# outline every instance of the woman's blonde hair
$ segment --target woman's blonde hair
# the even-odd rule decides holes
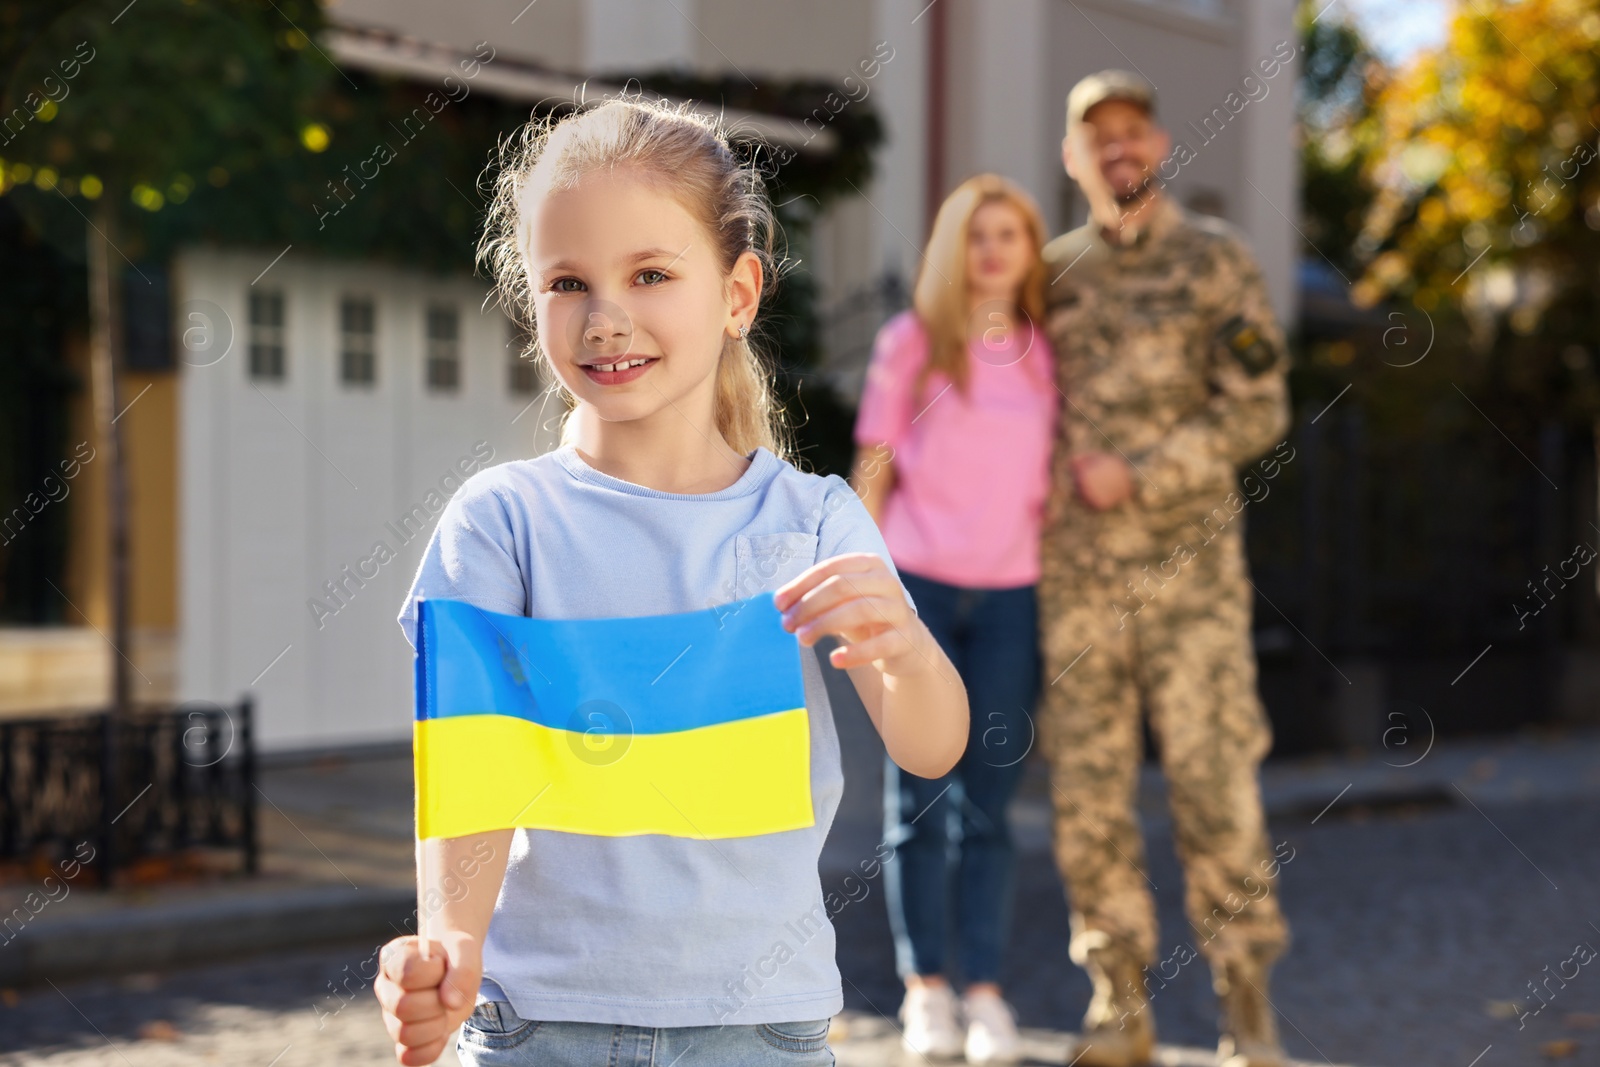
[[[973,215],[984,205],[997,202],[1012,205],[1021,215],[1034,242],[1035,261],[1018,288],[1017,303],[1031,330],[1040,327],[1044,310],[1045,266],[1039,255],[1047,239],[1045,223],[1036,202],[1022,187],[1002,176],[986,172],[967,179],[946,198],[937,213],[913,295],[914,308],[929,337],[929,359],[920,375],[918,389],[932,371],[941,371],[965,392],[969,371],[970,309],[968,305],[969,280],[967,273],[969,228]]]
[[[612,98],[562,116],[537,117],[500,143],[491,170],[497,170],[477,257],[494,281],[493,293],[526,340],[522,357],[543,361],[548,378],[571,412],[577,401],[560,383],[537,332],[533,280],[526,257],[531,213],[526,197],[574,187],[589,173],[624,168],[678,201],[710,234],[724,279],[746,250],[759,257],[763,270],[762,298],[772,295],[787,260],[776,255],[781,233],[761,174],[752,162],[741,162],[730,145],[729,131],[721,120],[696,114],[691,105],[639,98]],[[773,391],[771,368],[751,339],[724,338],[717,374],[714,410],[716,427],[731,447],[745,455],[760,445],[787,460],[790,452],[786,419]],[[569,441],[568,419],[561,440]]]

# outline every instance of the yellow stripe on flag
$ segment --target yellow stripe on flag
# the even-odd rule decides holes
[[[462,715],[416,721],[415,744],[419,837],[457,837],[513,826],[606,836],[654,834],[701,838],[751,836],[814,825],[809,779],[809,732],[807,712],[803,707],[678,732],[645,734],[577,733],[502,714]]]

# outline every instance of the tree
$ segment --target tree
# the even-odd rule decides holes
[[[113,707],[119,714],[129,707],[127,494],[120,419],[121,263],[134,264],[119,243],[127,213],[187,199],[197,178],[255,164],[264,156],[294,151],[308,126],[308,108],[331,71],[324,61],[305,52],[321,22],[316,6],[292,0],[266,4],[237,0],[141,0],[136,6],[115,0],[61,6],[8,27],[10,71],[0,122],[5,175],[0,184],[29,181],[41,192],[54,193],[83,217],[89,273],[90,344],[95,418],[109,472],[112,641],[118,653],[113,659]]]
[[[1358,243],[1369,264],[1355,289],[1369,303],[1389,294],[1408,297],[1421,309],[1454,308],[1466,316],[1489,376],[1504,391],[1544,415],[1594,421],[1600,417],[1600,393],[1594,373],[1600,291],[1600,20],[1598,0],[1485,0],[1459,7],[1443,46],[1420,57],[1378,93],[1371,133],[1374,147],[1367,174],[1378,190]]]
[[[1409,297],[1420,310],[1464,320],[1475,365],[1461,369],[1480,382],[1480,401],[1494,413],[1496,428],[1531,441],[1533,427],[1561,422],[1586,426],[1600,460],[1600,384],[1595,365],[1600,346],[1600,57],[1600,0],[1477,0],[1457,8],[1444,45],[1419,57],[1379,92],[1370,129],[1373,148],[1367,174],[1377,191],[1358,244],[1368,264],[1356,287],[1358,299],[1372,302],[1389,295]]]
[[[1373,194],[1365,175],[1372,146],[1368,130],[1375,92],[1388,75],[1385,66],[1372,50],[1357,26],[1313,1],[1300,7],[1297,20],[1302,42],[1303,72],[1297,87],[1297,114],[1300,140],[1302,229],[1312,247],[1302,250],[1308,256],[1323,255],[1348,276],[1357,272],[1356,243]]]

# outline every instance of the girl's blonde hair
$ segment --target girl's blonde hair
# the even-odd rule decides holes
[[[967,179],[946,198],[937,213],[913,295],[914,308],[930,339],[929,359],[920,375],[918,389],[933,370],[942,372],[965,392],[969,370],[969,321],[967,259],[970,220],[980,207],[997,202],[1011,205],[1021,214],[1034,243],[1035,261],[1020,285],[1016,303],[1033,330],[1043,324],[1046,267],[1038,255],[1048,238],[1045,223],[1036,202],[1022,187],[1002,176],[986,172]]]
[[[521,356],[543,361],[549,379],[571,412],[577,401],[560,383],[537,332],[533,280],[526,257],[531,214],[526,198],[576,186],[588,173],[624,168],[673,197],[706,228],[725,279],[743,252],[758,255],[763,269],[762,299],[771,295],[788,260],[777,255],[781,232],[759,170],[736,157],[724,122],[696,114],[689,103],[673,104],[658,100],[612,98],[560,117],[537,117],[498,144],[491,200],[476,257],[494,281],[493,295],[516,323],[525,343]],[[772,386],[772,372],[765,357],[749,339],[724,338],[717,374],[714,408],[715,425],[730,446],[744,455],[760,446],[789,459],[788,427]],[[570,420],[565,420],[562,442],[570,440]]]

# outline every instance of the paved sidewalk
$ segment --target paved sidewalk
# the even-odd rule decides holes
[[[122,887],[109,892],[69,883],[51,890],[52,897],[26,924],[0,943],[0,986],[17,986],[89,975],[113,975],[353,938],[378,936],[406,923],[415,910],[408,759],[370,762],[328,761],[316,766],[262,771],[259,816],[261,872],[255,879],[227,872],[170,884]],[[24,883],[0,886],[0,915],[13,915],[31,893],[37,909],[44,885]]]
[[[928,1062],[901,1050],[896,1022],[874,1014],[847,1010],[834,1020],[829,1039],[839,1067],[925,1067]],[[1021,1031],[1023,1062],[1030,1065],[1068,1065],[1073,1062],[1075,1043],[1073,1035],[1050,1029],[1023,1027]],[[1158,1047],[1155,1062],[1160,1067],[1216,1067],[1215,1047],[1186,1047],[1164,1044]],[[1330,1067],[1318,1059],[1309,1063],[1296,1063],[1294,1067]]]

